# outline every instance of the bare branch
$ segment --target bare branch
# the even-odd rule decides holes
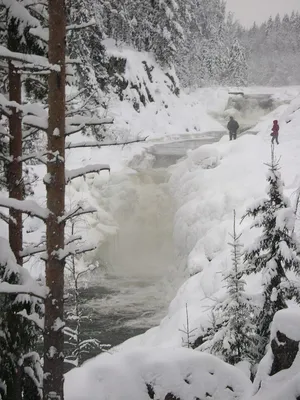
[[[66,145],[66,149],[85,148],[99,147],[98,148],[109,146],[123,146],[136,143],[143,142],[147,140],[148,136],[147,137],[140,139],[136,139],[131,141],[123,142],[119,142],[121,143],[115,142],[108,143],[93,141],[95,142],[81,142],[75,143],[67,142]]]
[[[91,207],[84,209],[83,208],[81,205],[79,205],[73,210],[63,216],[58,218],[59,223],[64,223],[68,220],[74,218],[78,216],[93,213],[98,211],[95,208]]]
[[[11,220],[11,218],[3,213],[1,211],[0,213],[0,219],[1,219],[8,224],[9,224],[9,223]]]

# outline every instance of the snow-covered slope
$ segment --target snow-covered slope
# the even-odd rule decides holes
[[[170,68],[163,70],[156,62],[153,53],[140,52],[124,44],[117,44],[113,39],[107,39],[103,41],[106,50],[107,56],[113,65],[119,65],[119,73],[113,79],[109,94],[105,96],[104,100],[107,104],[106,113],[114,118],[115,122],[110,133],[113,137],[135,137],[139,135],[151,137],[162,137],[166,135],[190,133],[201,133],[209,130],[222,131],[223,127],[208,114],[202,105],[200,100],[189,95],[179,89],[179,84],[174,69]]]

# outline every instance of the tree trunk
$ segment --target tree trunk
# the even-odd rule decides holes
[[[52,155],[48,156],[47,170],[49,178],[47,186],[47,206],[51,214],[47,221],[47,252],[48,258],[46,264],[46,283],[49,289],[49,294],[45,302],[44,362],[44,400],[63,400],[64,335],[62,330],[64,285],[64,269],[65,261],[59,257],[59,250],[64,249],[64,224],[59,222],[59,217],[64,214],[65,202],[65,86],[65,58],[66,20],[64,0],[49,0],[49,63],[61,66],[59,72],[51,71],[49,78],[49,91],[48,150]]]
[[[22,127],[21,114],[17,108],[12,108],[9,120],[9,131],[10,135],[9,144],[9,155],[11,160],[8,164],[6,173],[8,193],[10,198],[21,200],[23,199],[22,162],[21,163],[22,151]],[[23,260],[20,254],[23,247],[23,233],[22,212],[11,208],[9,211],[10,218],[9,223],[9,243],[19,265],[23,265]],[[9,100],[21,104],[21,76],[17,68],[15,67],[13,62],[9,61],[8,66],[8,78]],[[13,385],[7,388],[10,400],[21,400],[22,395],[21,369],[16,359],[15,367],[12,371],[13,375]],[[13,17],[9,22],[8,27],[7,46],[10,51],[18,52],[20,49],[20,39],[18,33],[18,22]],[[7,318],[10,329],[13,329],[15,321],[15,314],[10,312]]]
[[[8,165],[7,172],[7,180],[9,196],[11,198],[22,200],[23,198],[22,162],[20,161],[22,156],[22,125],[20,112],[16,108],[12,108],[12,113],[9,119],[9,131],[10,133],[9,150],[11,161]],[[22,223],[22,212],[10,208],[9,237],[10,246],[16,258],[18,264],[22,265],[23,261],[20,255],[23,246]],[[18,70],[10,60],[8,74],[9,96],[9,100],[21,104],[21,76]],[[18,23],[13,19],[11,19],[8,29],[8,49],[15,52],[19,52],[20,40],[18,36]]]

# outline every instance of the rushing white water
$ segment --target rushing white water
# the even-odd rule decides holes
[[[100,187],[98,201],[102,208],[112,216],[119,229],[117,235],[112,236],[99,248],[98,255],[101,260],[107,267],[106,271],[97,277],[97,281],[90,283],[104,287],[109,291],[107,296],[89,301],[88,305],[102,314],[116,313],[120,315],[133,312],[139,316],[129,321],[124,319],[124,324],[148,327],[157,324],[166,313],[168,306],[184,277],[179,275],[175,268],[173,245],[173,206],[167,183],[169,175],[166,169],[139,170],[131,174],[120,173],[112,175],[109,181]]]

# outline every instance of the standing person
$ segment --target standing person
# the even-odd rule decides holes
[[[273,122],[272,132],[271,134],[272,140],[272,144],[274,143],[274,139],[278,145],[279,143],[278,139],[279,133],[279,127],[278,122],[279,121],[275,120]]]
[[[229,134],[230,140],[234,139],[235,141],[237,137],[237,131],[239,127],[239,125],[237,121],[236,121],[231,115],[230,120],[227,125],[227,129],[229,130]]]

